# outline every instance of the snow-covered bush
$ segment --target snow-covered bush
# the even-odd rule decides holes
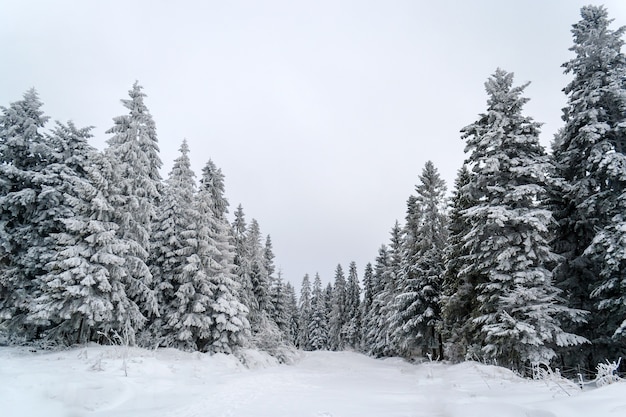
[[[292,364],[297,356],[297,350],[285,340],[283,334],[275,323],[264,314],[262,314],[260,322],[257,332],[253,334],[250,340],[251,347],[268,353],[281,363]]]
[[[602,386],[610,384],[617,382],[621,380],[617,372],[619,368],[621,360],[621,356],[618,361],[610,363],[607,359],[605,363],[599,363],[596,368],[597,369],[597,373],[595,381],[597,386]]]
[[[562,376],[558,368],[552,369],[547,363],[541,362],[535,362],[531,364],[532,379],[537,380],[544,381],[551,389],[567,395],[571,397],[570,391],[580,389],[582,387],[567,379]]]

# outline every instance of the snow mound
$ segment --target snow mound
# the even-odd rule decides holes
[[[243,365],[250,369],[265,368],[273,366],[278,366],[280,362],[279,363],[278,359],[272,356],[268,353],[256,350],[250,349],[242,349],[236,353],[237,358],[240,360]]]

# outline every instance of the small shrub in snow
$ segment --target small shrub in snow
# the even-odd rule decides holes
[[[535,380],[545,381],[546,385],[554,384],[558,390],[570,396],[571,396],[570,392],[566,388],[580,387],[576,385],[562,376],[558,367],[554,371],[548,364],[541,362],[536,362],[531,364],[532,378]]]
[[[599,363],[596,368],[597,369],[597,373],[595,381],[597,386],[599,387],[617,382],[621,380],[617,372],[619,368],[621,360],[621,356],[618,361],[610,363],[606,359],[606,363]]]

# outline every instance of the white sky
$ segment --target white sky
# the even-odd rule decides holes
[[[558,128],[565,97],[561,91],[567,82],[560,65],[571,57],[571,25],[579,20],[579,8],[585,4],[605,4],[616,28],[626,23],[626,2],[622,0],[592,1],[567,0],[381,1],[212,1],[129,1],[57,1],[0,0],[0,105],[7,106],[31,87],[38,89],[46,114],[54,119],[96,126],[93,144],[102,150],[113,118],[125,112],[120,102],[136,79],[145,87],[146,103],[156,121],[166,177],[183,138],[188,139],[196,175],[210,157],[224,172],[231,213],[240,202],[248,219],[257,218],[264,234],[271,233],[277,264],[285,278],[299,285],[304,274],[319,272],[324,282],[332,281],[336,265],[357,261],[360,277],[366,263],[373,261],[381,244],[386,242],[395,219],[403,220],[406,200],[413,191],[425,162],[430,158],[451,187],[464,157],[459,131],[487,107],[483,84],[498,66],[516,73],[516,84],[533,81],[526,91],[530,100],[525,112],[544,124],[542,140],[547,145]]]

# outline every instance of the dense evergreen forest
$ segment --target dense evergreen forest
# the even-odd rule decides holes
[[[301,349],[358,350],[374,356],[428,357],[435,359],[492,361],[518,370],[531,363],[555,364],[564,369],[593,370],[598,363],[626,355],[626,56],[622,52],[624,27],[614,29],[604,7],[588,6],[581,9],[581,20],[573,25],[573,58],[562,66],[572,80],[563,90],[567,98],[562,127],[548,152],[539,142],[540,124],[523,113],[525,84],[516,86],[512,73],[498,69],[486,80],[487,106],[461,133],[467,156],[450,194],[435,165],[426,162],[413,195],[408,197],[404,224],[396,222],[376,258],[364,268],[361,280],[355,263],[337,266],[333,282],[324,287],[319,275],[303,277],[299,292],[276,271],[271,239],[254,219],[248,221],[240,205],[230,217],[223,173],[212,160],[207,161],[198,178],[192,170],[185,140],[166,180],[160,177],[161,162],[155,124],[147,107],[142,87],[135,82],[123,103],[124,114],[114,118],[105,150],[99,152],[89,144],[92,129],[59,122],[51,124],[34,89],[0,111],[0,335],[6,343],[69,345],[90,342],[136,344],[149,347],[166,346],[189,350],[230,353],[241,347],[255,347],[279,355],[292,345]]]

